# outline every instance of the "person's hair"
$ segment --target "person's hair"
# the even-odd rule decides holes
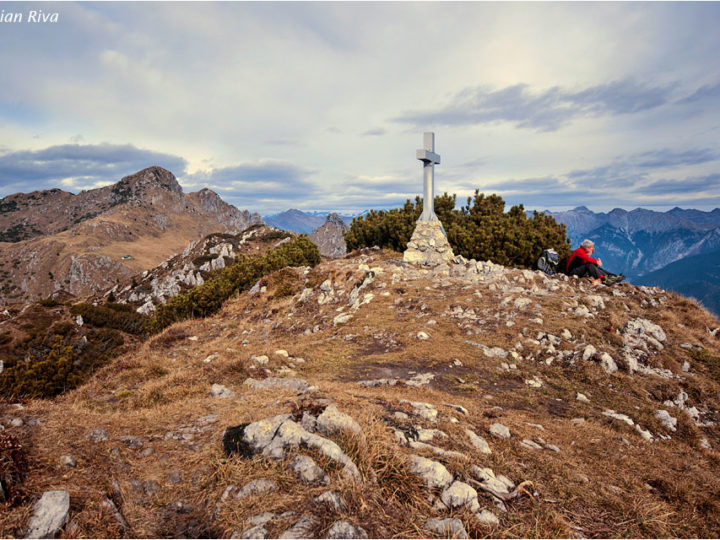
[[[583,248],[588,249],[593,247],[594,246],[594,242],[588,239],[586,239],[579,245]]]

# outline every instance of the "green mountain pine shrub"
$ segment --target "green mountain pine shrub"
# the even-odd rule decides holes
[[[523,205],[513,206],[508,212],[504,212],[505,201],[497,195],[486,196],[477,190],[473,197],[468,197],[466,206],[455,209],[456,195],[444,194],[435,198],[435,213],[443,225],[454,252],[468,259],[487,260],[507,266],[533,268],[543,249],[553,247],[558,253],[561,261],[569,257],[570,245],[564,224],[557,223],[553,217],[535,212],[532,218],[527,218]],[[402,208],[385,211],[371,211],[363,217],[354,219],[345,237],[349,251],[364,247],[379,246],[402,252],[410,239],[423,208],[422,199],[416,196],[414,205],[409,199]]]

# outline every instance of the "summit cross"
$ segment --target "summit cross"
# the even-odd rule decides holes
[[[423,211],[419,221],[439,221],[434,212],[434,164],[440,164],[440,155],[435,153],[434,132],[425,132],[423,136],[423,149],[417,150],[416,155],[417,159],[423,162],[424,182],[424,192]]]

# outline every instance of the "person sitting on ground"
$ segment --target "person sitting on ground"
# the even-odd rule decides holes
[[[566,270],[568,275],[575,275],[579,277],[591,277],[593,285],[597,285],[601,284],[610,285],[623,281],[625,277],[623,274],[617,275],[610,272],[602,268],[602,260],[591,257],[595,249],[594,244],[591,240],[585,239],[577,249],[573,251],[568,260]]]

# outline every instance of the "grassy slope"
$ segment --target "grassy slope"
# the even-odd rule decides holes
[[[296,304],[297,297],[273,298],[277,284],[270,278],[266,294],[233,298],[216,317],[177,324],[103,370],[89,384],[52,402],[31,402],[19,413],[7,405],[0,414],[41,419],[40,426],[16,429],[27,445],[31,466],[23,487],[25,502],[6,511],[0,526],[0,537],[15,535],[27,523],[34,499],[47,489],[67,489],[71,492],[73,524],[65,528],[65,536],[190,537],[204,535],[227,537],[249,527],[247,519],[263,512],[295,511],[295,516],[269,525],[269,536],[277,536],[308,510],[320,519],[314,533],[319,537],[341,516],[363,527],[371,537],[428,537],[421,525],[430,517],[459,517],[472,536],[513,537],[648,537],[717,536],[720,532],[720,453],[700,448],[701,436],[720,448],[718,427],[698,428],[684,412],[660,404],[685,389],[692,404],[712,412],[720,409],[720,344],[705,328],[718,326],[718,321],[689,300],[670,294],[651,297],[626,283],[616,288],[624,297],[569,282],[570,290],[536,298],[525,311],[499,305],[509,293],[443,276],[393,280],[391,266],[399,254],[372,252],[372,256],[322,263],[306,277],[316,294],[306,304]],[[368,438],[365,445],[350,437],[335,439],[357,463],[364,480],[361,484],[346,484],[329,464],[314,456],[331,474],[330,488],[340,491],[348,507],[338,515],[312,501],[328,486],[307,486],[296,480],[284,462],[224,457],[219,444],[225,427],[305,408],[304,398],[286,390],[250,391],[241,383],[247,378],[294,373],[319,387],[311,399],[329,398],[359,422]],[[487,467],[516,481],[532,480],[536,497],[515,498],[496,529],[483,526],[467,511],[439,512],[432,510],[427,491],[404,467],[404,455],[416,451],[396,445],[392,429],[419,424],[440,429],[450,436],[431,443],[467,454],[468,460],[437,458],[456,474],[465,475],[472,464]],[[660,324],[668,334],[664,349],[650,362],[678,373],[683,360],[691,361],[690,373],[671,380],[622,372],[608,376],[595,362],[544,362],[551,355],[529,342],[540,330],[557,335],[566,328],[574,335],[556,348],[576,351],[588,343],[620,360],[618,329],[635,316]],[[364,292],[376,295],[344,325],[331,324],[352,288],[364,276],[360,262],[386,269]],[[633,428],[600,414],[607,408],[627,414],[655,434],[667,433],[653,414],[662,407],[678,418],[678,430],[669,441],[645,442]],[[217,504],[227,485],[241,485],[255,478],[273,478],[281,488],[275,493]],[[434,403],[440,412],[437,424],[397,420],[392,413],[400,398]],[[361,387],[356,381],[370,378],[410,376],[428,371],[436,375],[428,387]],[[488,358],[464,340],[511,349],[518,340],[525,343],[515,371],[506,371],[500,358]],[[589,294],[603,294],[606,306],[590,319],[566,315],[567,305],[586,302]],[[104,493],[115,499],[131,528],[124,531],[98,503]],[[335,302],[318,306],[319,285],[329,277],[344,294]],[[463,433],[469,427],[487,438],[494,453],[479,456]],[[526,450],[519,443],[523,438],[542,439],[561,448],[561,452]],[[221,383],[236,391],[240,399],[219,399],[208,396],[212,383]],[[448,315],[455,306],[473,307],[481,320],[473,322]],[[494,421],[507,425],[513,434],[510,440],[494,438],[486,431]],[[105,428],[110,440],[94,444],[85,438],[92,428]],[[513,271],[509,287],[543,286],[539,276],[529,283]],[[127,434],[142,438],[144,448],[132,449],[118,441]],[[251,355],[267,354],[271,360],[265,368],[253,367]],[[58,459],[68,453],[79,461],[76,469],[63,468]],[[693,357],[683,343],[705,347],[707,354]],[[460,404],[468,409],[467,417],[442,406],[446,403]],[[545,383],[534,389],[524,382],[536,375]],[[158,482],[158,491],[144,489],[137,481]],[[302,362],[273,354],[283,348]],[[491,499],[480,493],[480,505],[493,509]],[[575,399],[576,391],[591,397],[589,405]],[[430,334],[430,341],[416,339],[419,329]],[[155,450],[149,457],[139,455],[148,446]],[[529,321],[541,314],[543,326]],[[179,483],[167,475],[180,472]]]

